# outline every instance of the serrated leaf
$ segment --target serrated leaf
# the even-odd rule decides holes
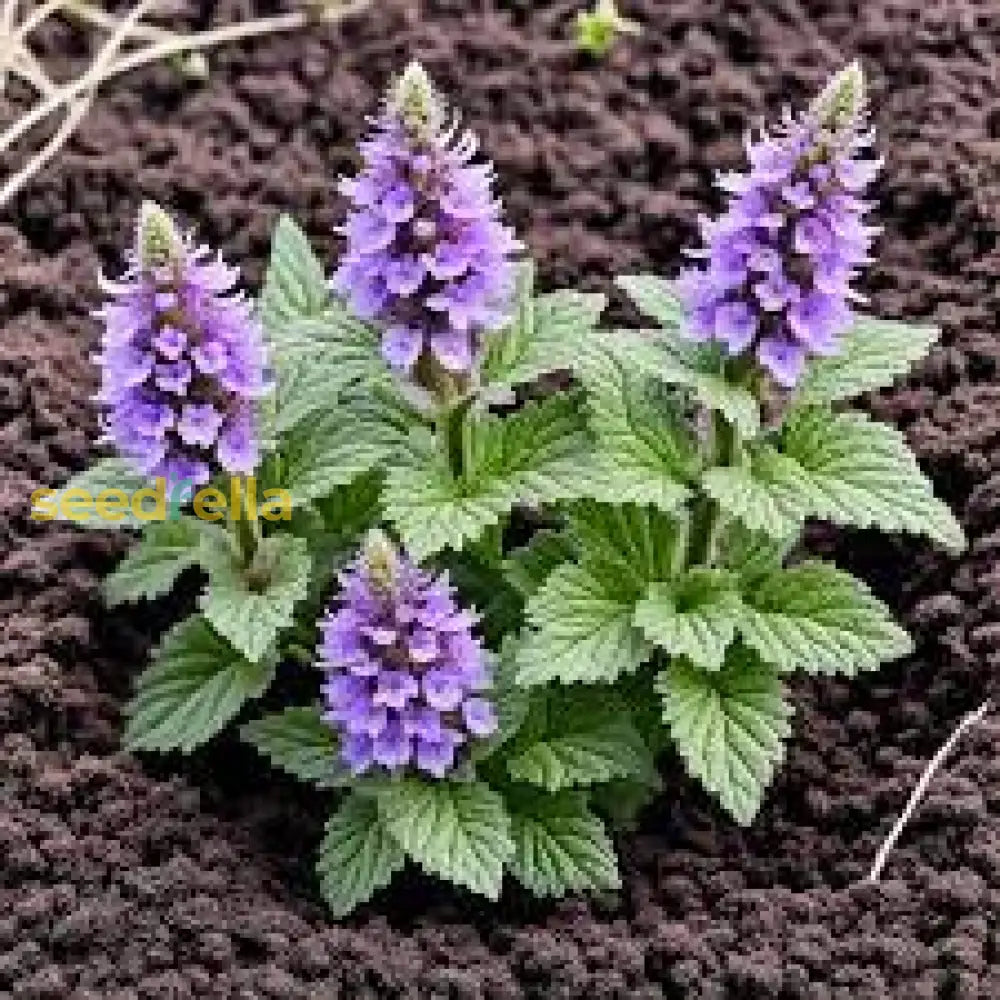
[[[32,516],[42,520],[53,520],[90,529],[145,528],[153,519],[141,519],[135,516],[131,508],[132,497],[137,490],[154,487],[153,481],[140,475],[130,463],[120,457],[98,459],[94,464],[72,477],[63,487],[44,499],[44,503],[56,512],[54,517],[37,517],[43,511],[38,505],[32,509]],[[113,489],[124,491],[130,505],[127,510],[113,512],[122,515],[120,519],[112,520],[99,517],[95,502],[102,492]],[[83,491],[83,494],[74,494],[71,500],[81,500],[83,495],[90,501],[86,509],[75,512],[72,518],[62,517],[61,503],[69,490]]]
[[[482,783],[441,781],[432,783],[408,779],[390,785],[378,794],[378,810],[387,830],[412,860],[431,873],[494,900],[500,896],[504,866],[513,852],[509,817],[500,796]]]
[[[411,555],[420,560],[449,547],[458,550],[478,537],[518,503],[552,503],[575,494],[577,476],[587,444],[574,395],[562,394],[523,408],[520,412],[505,418],[484,414],[469,428],[471,465],[459,479],[453,475],[439,446],[431,439],[414,437],[412,449],[401,454],[388,473],[384,501],[387,518],[393,521]]]
[[[648,655],[650,645],[633,623],[636,593],[616,579],[590,566],[567,564],[556,569],[529,601],[526,614],[534,630],[526,634],[518,652],[518,684],[535,685],[557,680],[564,682],[611,682],[621,674],[634,672]]]
[[[820,562],[809,562],[774,574],[758,582],[744,594],[744,607],[740,614],[739,629],[745,642],[757,651],[764,661],[781,671],[802,670],[811,673],[853,673],[877,668],[881,663],[906,655],[912,651],[912,642],[906,632],[894,622],[889,611],[860,581],[830,565]]]
[[[343,917],[373,896],[375,892],[389,884],[394,874],[402,868],[405,862],[403,850],[385,829],[374,798],[355,793],[346,799],[326,824],[325,835],[320,847],[317,866],[322,894],[335,918]]]
[[[573,787],[604,783],[617,778],[632,777],[645,772],[649,766],[648,755],[638,734],[627,718],[617,718],[593,714],[582,718],[566,717],[554,731],[518,750],[507,762],[508,772],[513,779],[540,786],[551,793]]]
[[[682,304],[673,289],[673,282],[654,275],[624,275],[616,277],[615,282],[628,296],[641,312],[653,318],[664,327],[668,329],[679,329],[684,323],[684,314]]]
[[[482,366],[482,379],[487,388],[487,396],[491,399],[515,386],[532,382],[547,373],[572,369],[576,351],[590,336],[606,304],[604,295],[563,290],[535,297],[533,290],[533,268],[529,263],[519,275],[516,312],[507,328],[490,339]]]
[[[730,575],[708,570],[692,570],[681,580],[670,583],[654,583],[636,607],[635,622],[648,639],[674,656],[685,656],[697,666],[711,671],[722,667],[726,652],[735,637],[737,622],[741,620],[741,602]]]
[[[286,469],[282,484],[290,493],[295,506],[330,496],[336,488],[346,486],[358,477],[375,469],[391,454],[398,442],[391,428],[372,422],[359,420],[348,411],[342,408],[322,414],[301,425],[288,440],[286,448]]]
[[[760,430],[760,404],[747,388],[727,379],[723,373],[723,359],[714,345],[700,345],[684,340],[677,332],[618,330],[612,335],[595,342],[603,350],[612,353],[630,374],[656,380],[665,385],[689,391],[703,406],[720,411],[730,423],[735,424],[745,438],[754,438]],[[593,362],[586,354],[581,354],[578,364],[584,375]]]
[[[595,438],[595,445],[583,474],[588,477],[587,493],[592,499],[609,503],[650,504],[668,512],[680,505],[690,494],[686,484],[697,474],[698,462],[689,432],[674,404],[645,379],[633,377],[611,352],[591,347],[579,355],[586,359],[580,370],[586,387],[591,430]]]
[[[151,664],[138,678],[136,694],[126,708],[127,721],[124,739],[127,749],[157,751],[179,750],[188,754],[218,733],[240,710],[247,701],[262,695],[275,675],[273,659],[252,664],[211,628],[202,616],[192,616],[174,627],[162,640]]]
[[[307,237],[290,216],[282,215],[278,221],[272,238],[271,253],[260,304],[261,319],[269,333],[275,333],[288,321],[321,314],[329,301],[329,292],[323,267],[313,252]]]
[[[199,559],[209,574],[209,587],[200,600],[201,610],[213,627],[253,662],[259,661],[272,646],[279,632],[292,623],[294,605],[307,596],[311,562],[305,539],[285,534],[261,538],[250,568],[243,570],[232,550],[213,537],[204,541]]]
[[[349,783],[351,777],[341,762],[338,741],[330,725],[323,721],[319,706],[296,706],[261,717],[242,726],[241,738],[253,746],[275,766],[302,781],[324,788],[338,787]]]
[[[525,599],[532,596],[556,567],[572,558],[575,551],[571,542],[564,533],[550,530],[540,530],[534,534],[527,545],[513,550],[504,562],[504,574],[506,579]]]
[[[192,519],[184,517],[177,520],[149,523],[139,542],[104,581],[102,587],[106,603],[110,606],[141,600],[152,600],[166,593],[184,571],[197,563],[203,531],[209,529],[209,525],[200,525]]]
[[[742,587],[752,586],[763,577],[768,576],[782,567],[797,539],[795,533],[776,538],[766,532],[749,530],[741,521],[735,520],[728,523],[720,536],[718,551],[719,566],[739,574]]]
[[[818,408],[793,412],[782,436],[781,451],[765,443],[752,450],[749,464],[738,467],[710,469],[702,478],[706,490],[729,515],[740,518],[749,528],[781,536],[791,535],[807,517],[821,518],[837,524],[905,531],[930,537],[952,551],[961,551],[965,543],[963,531],[946,505],[935,497],[931,485],[921,472],[902,435],[892,427],[874,423],[860,413],[832,414]]]
[[[603,893],[621,888],[614,848],[601,820],[588,809],[584,798],[578,794],[564,793],[556,796],[523,796],[511,801],[511,834],[515,849],[507,865],[519,882],[537,897],[558,897],[575,893]]]
[[[758,811],[765,790],[783,753],[783,741],[789,733],[789,709],[783,699],[782,688],[775,671],[736,647],[721,672],[701,671],[679,658],[657,676],[656,686],[663,702],[663,716],[689,774],[702,782],[739,824],[748,825]]]
[[[679,571],[684,539],[677,521],[669,515],[653,508],[633,505],[610,505],[586,501],[566,506],[567,533],[573,543],[580,562],[594,569],[597,574],[612,581],[638,599],[650,582],[670,578]]]
[[[796,391],[795,398],[798,405],[815,405],[853,398],[865,392],[889,385],[898,377],[904,375],[915,362],[924,357],[939,337],[940,331],[936,327],[861,316],[841,340],[839,352],[834,356],[811,359]]]

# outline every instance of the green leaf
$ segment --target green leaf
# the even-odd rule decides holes
[[[689,774],[700,780],[742,826],[750,823],[758,811],[765,790],[783,753],[783,741],[788,735],[790,710],[783,699],[782,686],[773,670],[738,648],[732,651],[722,672],[704,672],[679,658],[657,676],[656,686],[663,702],[663,716]]]
[[[242,739],[253,746],[275,766],[304,782],[310,783],[322,788],[339,787],[351,780],[340,759],[338,742],[330,725],[323,721],[319,706],[288,707],[281,712],[270,714],[246,724],[241,730]]]
[[[828,564],[811,562],[786,570],[781,570],[757,583],[744,594],[744,606],[740,614],[739,629],[745,642],[756,650],[765,661],[780,671],[802,670],[811,673],[853,673],[877,668],[881,663],[909,654],[913,650],[910,638],[893,620],[889,611],[860,581]]]
[[[521,273],[517,297],[517,312],[508,327],[489,340],[482,368],[482,376],[489,397],[518,385],[530,383],[547,373],[572,369],[577,351],[591,336],[606,303],[605,297],[598,294],[561,290],[537,297],[533,296],[533,268],[529,263]]]
[[[401,454],[388,473],[384,500],[387,517],[393,521],[411,555],[419,561],[448,547],[458,550],[478,537],[518,503],[547,504],[573,495],[587,444],[574,394],[560,394],[505,418],[481,414],[469,428],[469,466],[460,479],[453,475],[439,445],[428,437],[414,437],[411,449]]]
[[[405,856],[400,846],[387,832],[380,818],[375,799],[355,793],[347,798],[326,824],[325,835],[320,847],[317,865],[322,894],[335,918],[341,918],[372,897],[375,892],[389,884],[393,876],[405,864]]]
[[[720,411],[730,423],[735,424],[746,438],[754,438],[760,430],[760,405],[752,393],[740,384],[728,380],[723,373],[723,360],[716,347],[695,344],[685,340],[677,332],[618,330],[612,335],[594,343],[612,353],[623,367],[635,377],[640,376],[689,391],[703,406]],[[587,355],[581,353],[578,365],[585,371],[594,364]]]
[[[593,566],[566,564],[556,569],[530,600],[526,617],[535,630],[526,634],[518,652],[518,684],[535,685],[557,680],[564,682],[612,682],[621,674],[634,672],[648,655],[650,646],[633,622],[636,595],[617,580],[601,573]]]
[[[568,532],[579,554],[579,564],[567,563],[554,570],[527,603],[526,616],[534,630],[525,635],[518,652],[518,682],[529,686],[554,681],[612,682],[621,675],[634,672],[650,652],[651,646],[633,622],[635,607],[650,582],[670,577],[679,550],[676,524],[661,512],[632,505],[612,506],[590,502],[573,504],[568,512]]]
[[[140,475],[132,464],[121,458],[114,457],[99,459],[91,466],[74,476],[59,490],[43,501],[48,509],[56,512],[54,517],[49,517],[39,504],[32,509],[32,518],[42,520],[54,520],[90,529],[142,528],[152,522],[152,518],[142,519],[136,517],[131,507],[132,497],[137,490],[154,487],[152,480]],[[95,501],[102,492],[113,489],[123,491],[129,503],[128,509],[114,512],[115,520],[98,517]],[[62,502],[69,490],[82,491],[69,498],[72,502],[87,500],[86,508],[82,502],[72,518],[63,517],[61,509]]]
[[[514,847],[508,866],[516,878],[537,897],[557,897],[578,893],[599,893],[617,890],[621,885],[614,848],[601,820],[588,809],[584,797],[578,794],[564,793],[556,796],[519,796],[509,801],[511,808],[511,831]]]
[[[572,544],[565,534],[556,531],[543,529],[535,533],[527,545],[513,550],[504,562],[504,574],[509,584],[517,590],[523,598],[530,598],[545,581],[555,568],[573,557],[575,550]]]
[[[253,662],[260,661],[272,647],[279,632],[292,623],[294,605],[307,596],[311,562],[305,539],[285,534],[261,538],[250,568],[242,569],[235,554],[220,540],[209,538],[203,542],[200,560],[209,574],[209,588],[200,600],[201,610],[213,627]]]
[[[198,563],[199,549],[204,530],[210,527],[187,517],[176,520],[150,523],[136,546],[103,582],[103,590],[106,603],[110,606],[141,600],[152,600],[166,593],[184,571]]]
[[[719,563],[722,568],[735,572],[739,577],[742,588],[752,587],[762,578],[780,570],[797,540],[797,534],[776,538],[766,532],[750,530],[739,520],[727,524],[719,539]]]
[[[300,425],[288,441],[286,448],[287,467],[282,485],[291,493],[293,505],[299,506],[310,501],[330,496],[336,488],[348,485],[358,477],[375,469],[390,455],[398,440],[391,428],[374,422],[362,421],[342,409],[328,412]]]
[[[737,622],[741,620],[741,603],[731,575],[716,571],[695,569],[689,572],[684,579],[671,583],[654,583],[649,589],[645,598],[636,605],[635,622],[647,638],[674,656],[685,656],[698,666],[708,670],[721,669],[727,650],[735,636]]]
[[[641,312],[653,318],[667,330],[679,330],[684,323],[684,314],[682,305],[672,288],[673,282],[654,275],[623,275],[616,278],[615,282],[628,296]]]
[[[408,856],[426,871],[494,900],[500,896],[504,866],[514,850],[510,835],[510,820],[499,795],[482,783],[442,781],[432,783],[408,779],[392,784],[378,794],[379,813],[389,833],[402,847]]]
[[[651,766],[646,749],[627,716],[615,718],[608,713],[591,712],[582,716],[567,712],[550,733],[522,748],[507,761],[508,772],[513,779],[540,786],[551,793],[572,787],[592,785],[646,773]]]
[[[300,343],[298,352],[285,348],[279,363],[275,410],[271,431],[274,435],[282,435],[298,427],[313,414],[325,415],[327,411],[336,407],[345,389],[359,380],[377,378],[380,373],[374,342],[367,330],[353,342],[346,336],[334,345],[321,340],[313,344]]]
[[[177,625],[163,638],[151,665],[138,677],[136,694],[126,707],[127,721],[124,739],[127,749],[155,751],[179,750],[188,754],[218,733],[240,710],[246,702],[263,694],[274,676],[274,660],[251,663],[219,636],[201,616],[192,616]]]
[[[852,328],[842,339],[838,353],[834,356],[812,359],[794,395],[798,405],[815,405],[853,398],[865,392],[889,385],[894,379],[907,373],[913,363],[921,359],[938,340],[940,333],[939,328],[861,316]]]
[[[279,219],[272,238],[271,254],[260,302],[260,315],[267,331],[273,334],[289,321],[322,314],[329,301],[329,291],[323,267],[313,252],[307,237],[289,216],[283,214]]]
[[[690,435],[676,406],[661,391],[655,392],[650,381],[632,376],[610,351],[591,348],[580,357],[586,357],[581,374],[587,389],[592,432],[597,440],[584,474],[590,478],[587,491],[592,499],[609,503],[650,504],[668,512],[680,505],[689,495],[687,484],[698,472],[698,462]]]
[[[702,479],[706,490],[729,515],[740,518],[750,529],[766,531],[777,536],[791,535],[807,517],[821,518],[840,525],[881,528],[926,535],[952,551],[961,551],[965,543],[962,529],[946,505],[935,498],[930,482],[923,476],[902,435],[892,427],[872,422],[860,413],[832,414],[819,408],[794,411],[784,431],[780,451],[766,443],[752,450],[749,464],[740,467],[710,469]]]

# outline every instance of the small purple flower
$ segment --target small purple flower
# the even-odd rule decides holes
[[[106,432],[119,451],[146,476],[167,478],[169,486],[187,478],[199,486],[220,468],[231,473],[251,473],[257,463],[257,434],[253,402],[266,392],[265,353],[261,333],[246,299],[233,292],[239,273],[179,233],[161,208],[148,202],[141,207],[136,248],[128,254],[128,268],[120,282],[101,281],[110,298],[98,313],[106,326],[99,359],[103,377],[99,400],[107,407]]]
[[[391,773],[411,769],[439,779],[455,767],[459,749],[470,740],[488,738],[499,725],[493,703],[481,693],[489,686],[489,673],[481,641],[472,634],[476,616],[457,606],[446,577],[431,577],[398,552],[386,537],[375,531],[352,567],[342,575],[339,605],[322,622],[319,661],[327,676],[322,691],[326,707],[324,719],[341,733],[343,762],[357,775],[378,767]]]
[[[876,230],[862,221],[870,205],[856,196],[874,179],[881,161],[860,156],[871,144],[871,133],[863,131],[863,80],[859,65],[853,64],[834,77],[806,113],[797,119],[787,114],[779,131],[748,142],[749,173],[720,177],[720,186],[732,196],[724,216],[701,224],[707,248],[694,255],[707,261],[684,271],[678,287],[688,313],[687,333],[693,340],[718,340],[732,356],[752,350],[778,384],[791,388],[801,376],[808,356],[836,353],[840,337],[852,323],[850,303],[860,298],[851,287],[867,257]]]
[[[520,246],[500,220],[501,204],[492,196],[492,167],[471,162],[477,148],[475,138],[445,125],[443,109],[423,68],[412,62],[390,94],[371,136],[361,144],[364,166],[359,176],[341,181],[341,190],[353,205],[345,225],[346,249],[333,281],[360,317],[381,323],[383,356],[396,370],[411,371],[423,354],[450,373],[469,373],[475,362],[483,336],[499,328],[507,318],[514,281],[514,255]]]

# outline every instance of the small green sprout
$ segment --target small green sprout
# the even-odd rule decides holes
[[[614,45],[619,34],[638,35],[642,29],[637,22],[622,17],[617,8],[615,0],[597,0],[596,6],[590,11],[582,11],[578,14],[576,24],[576,34],[578,47],[596,58],[603,58]]]

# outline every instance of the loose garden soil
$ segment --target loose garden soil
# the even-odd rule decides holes
[[[208,82],[189,80],[163,65],[109,85],[68,148],[0,217],[0,995],[21,1000],[370,997],[875,998],[998,998],[1000,990],[1000,716],[971,733],[905,833],[878,886],[864,884],[868,866],[926,762],[966,711],[1000,688],[1000,249],[1000,6],[987,0],[639,0],[621,6],[645,28],[600,64],[577,53],[567,39],[577,3],[377,0],[372,11],[345,24],[214,52]],[[610,292],[612,274],[645,269],[674,274],[701,211],[718,206],[712,171],[740,165],[744,129],[813,93],[829,72],[857,54],[865,63],[885,170],[878,192],[884,234],[866,286],[878,315],[937,321],[944,341],[906,383],[865,403],[903,429],[970,533],[970,551],[954,560],[914,541],[817,529],[814,544],[865,577],[917,636],[918,654],[873,676],[795,683],[797,714],[787,762],[754,826],[739,830],[667,759],[665,794],[621,843],[626,881],[619,898],[538,905],[511,887],[495,907],[410,875],[349,921],[332,925],[317,899],[310,866],[329,803],[277,776],[231,738],[189,759],[137,760],[117,750],[121,707],[153,641],[185,601],[107,613],[96,587],[124,547],[109,536],[29,522],[26,497],[85,465],[95,437],[96,269],[115,269],[143,196],[174,207],[259,283],[277,213],[293,212],[330,262],[343,209],[333,181],[355,163],[354,145],[390,74],[417,55],[451,95],[495,162],[510,214],[551,288],[572,283]],[[42,37],[67,70],[89,54],[84,34],[55,24]],[[215,20],[268,12],[243,0],[228,0]],[[194,3],[179,17],[203,28],[214,5]],[[0,109],[11,115],[24,97],[13,87]],[[615,297],[617,320],[635,319]]]

